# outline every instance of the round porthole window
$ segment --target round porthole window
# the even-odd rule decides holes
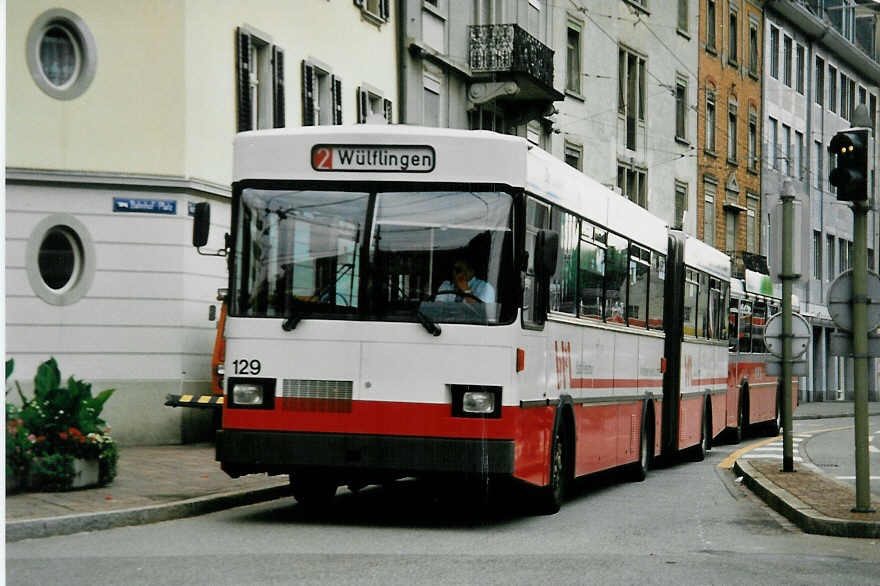
[[[82,245],[75,233],[65,226],[54,226],[46,234],[39,248],[38,265],[40,276],[47,287],[54,292],[60,293],[71,288],[76,283],[82,267]]]
[[[87,89],[95,75],[97,53],[94,38],[83,20],[72,12],[62,9],[53,9],[42,14],[32,25],[27,38],[27,60],[32,78],[43,91],[54,98],[67,100],[79,96]]]
[[[35,294],[48,303],[54,305],[67,305],[77,302],[90,288],[95,273],[95,258],[94,245],[86,227],[73,216],[66,214],[54,214],[45,218],[33,229],[27,243],[25,263],[28,280]]]

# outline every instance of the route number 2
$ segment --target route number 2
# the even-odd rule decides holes
[[[258,375],[261,371],[261,362],[256,359],[239,359],[233,361],[233,366],[234,374],[239,375]]]
[[[325,148],[318,148],[313,151],[313,168],[317,170],[332,170],[332,149],[324,147]]]

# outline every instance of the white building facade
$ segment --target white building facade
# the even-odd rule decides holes
[[[164,407],[165,394],[208,390],[215,324],[207,319],[218,289],[227,283],[224,259],[199,255],[191,245],[191,204],[207,200],[212,203],[212,239],[206,249],[221,250],[228,227],[233,134],[255,128],[396,120],[397,77],[394,8],[388,0],[221,3],[205,0],[114,3],[90,0],[16,2],[8,5],[6,35],[7,93],[6,180],[7,358],[15,358],[15,377],[27,389],[39,363],[55,356],[64,377],[72,375],[92,383],[94,389],[116,388],[103,414],[122,444],[171,443],[200,438],[212,422],[193,410]]]

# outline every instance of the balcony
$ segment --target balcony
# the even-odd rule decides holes
[[[769,274],[769,270],[767,262],[767,257],[759,254],[735,250],[729,250],[725,252],[731,258],[731,268],[732,276],[736,278],[744,278],[745,271],[746,269],[764,274]]]
[[[550,102],[563,99],[563,94],[553,89],[553,50],[515,24],[469,26],[469,64],[474,81],[514,81],[519,89],[514,92],[509,91],[500,96],[510,100],[525,101]]]

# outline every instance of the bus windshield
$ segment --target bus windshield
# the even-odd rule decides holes
[[[294,190],[243,188],[238,201],[232,268],[231,315],[247,317],[282,317],[371,320],[415,321],[421,316],[435,322],[481,324],[508,323],[515,315],[514,295],[504,293],[513,283],[512,238],[513,197],[506,192],[438,190],[422,191],[370,191]]]

